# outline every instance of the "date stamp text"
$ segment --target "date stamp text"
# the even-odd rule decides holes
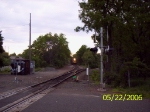
[[[133,101],[134,99],[134,101],[138,100],[142,100],[142,95],[138,95],[126,94],[103,94],[102,97],[103,100],[108,100],[113,101],[118,100],[123,101],[128,100]]]

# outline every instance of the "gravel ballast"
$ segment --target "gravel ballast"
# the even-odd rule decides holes
[[[35,74],[25,75],[19,75],[15,76],[17,75],[5,74],[0,74],[0,93],[11,90],[12,89],[14,89],[22,87],[30,86],[34,84],[36,84],[49,79],[54,78],[61,75],[70,70],[73,69],[73,66],[65,66],[64,68],[60,69],[48,69],[50,70],[46,69],[45,71],[37,72],[33,73]],[[15,81],[15,77],[17,77],[17,81]]]

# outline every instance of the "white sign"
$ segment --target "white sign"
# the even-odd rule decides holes
[[[89,75],[89,68],[86,68],[86,75]]]
[[[19,64],[18,66],[18,72],[20,72],[20,68],[21,68]]]

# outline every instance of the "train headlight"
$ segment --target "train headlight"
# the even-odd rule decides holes
[[[74,61],[76,61],[76,58],[73,58]]]

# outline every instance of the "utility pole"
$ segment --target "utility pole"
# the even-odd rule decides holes
[[[100,31],[100,47],[101,51],[100,60],[100,73],[101,79],[100,84],[103,85],[103,28],[101,26]]]
[[[107,46],[103,46],[103,27],[100,27],[100,33],[99,37],[100,35],[100,40],[99,47],[101,51],[100,58],[100,84],[101,88],[97,90],[104,91],[106,91],[105,87],[105,83],[103,83],[103,74],[104,70],[103,65],[103,59],[104,47],[107,48],[105,47]],[[95,48],[92,48],[89,50],[95,53],[97,53],[97,47],[93,47]],[[108,52],[110,50],[108,46]],[[107,37],[108,39],[108,34]],[[96,35],[96,33],[94,34]],[[97,36],[95,36],[95,37],[96,37]]]
[[[30,17],[29,30],[29,58],[31,64],[31,14],[30,12]]]

